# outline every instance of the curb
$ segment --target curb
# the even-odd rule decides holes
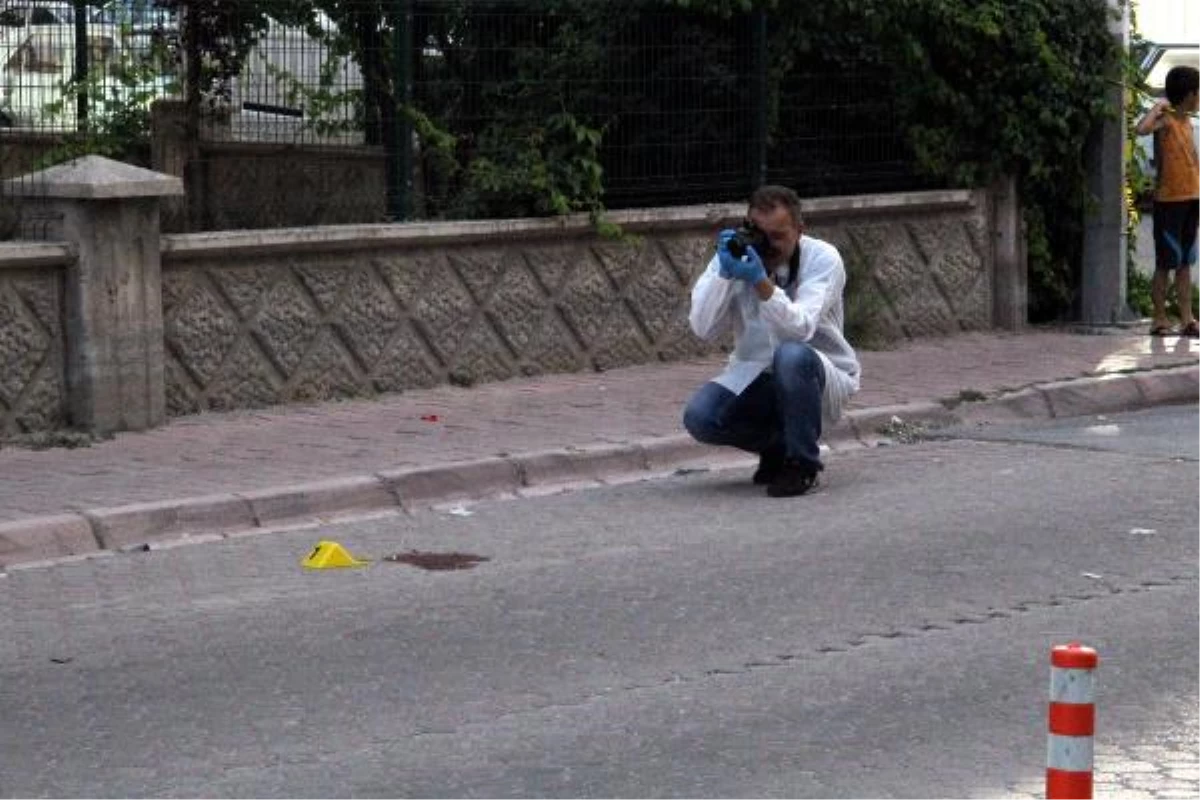
[[[625,444],[606,444],[570,447],[421,468],[408,468],[245,492],[191,497],[86,510],[0,523],[0,570],[15,565],[30,566],[109,551],[144,549],[178,539],[218,539],[301,522],[383,511],[410,511],[463,501],[499,497],[526,497],[655,477],[684,469],[742,466],[750,462],[749,455],[697,443],[684,433]],[[1200,387],[1200,365],[1121,373],[1042,384],[976,401],[924,402],[853,410],[823,438],[833,451],[893,442],[898,428],[919,430],[1112,413],[1197,401]]]
[[[1196,402],[1200,393],[1200,366],[1192,365],[1136,372],[1115,373],[1036,385],[983,401],[963,403],[954,410],[959,424],[976,424],[1037,419],[1055,419],[1138,410],[1157,406]]]

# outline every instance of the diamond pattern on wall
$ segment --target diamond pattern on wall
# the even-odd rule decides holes
[[[60,294],[61,276],[56,274],[49,277],[13,278],[9,284],[52,342],[60,343],[63,337],[62,322],[62,300]]]
[[[62,385],[60,364],[43,363],[26,388],[12,416],[12,426],[15,431],[28,432],[57,429],[65,426],[67,421],[64,406],[65,393]]]
[[[237,317],[248,320],[254,315],[270,288],[283,271],[279,269],[279,265],[273,266],[267,262],[259,266],[239,266],[214,270],[210,273],[210,277],[223,295],[228,298]]]
[[[286,402],[287,398],[282,392],[282,382],[278,380],[273,369],[249,339],[241,339],[223,365],[221,372],[212,383],[205,387],[206,407],[213,410],[228,410],[239,408],[259,407],[275,403]]]
[[[517,353],[526,352],[542,327],[546,324],[545,319],[551,304],[531,272],[524,264],[514,262],[511,267],[503,276],[496,287],[489,304],[502,336]]]
[[[623,243],[574,235],[553,240],[516,239],[485,245],[434,244],[355,254],[302,252],[274,258],[227,255],[166,266],[164,298],[168,345],[168,402],[171,413],[400,391],[450,382],[468,384],[533,374],[616,367],[663,359],[690,358],[729,348],[731,337],[704,343],[691,334],[687,321],[691,284],[712,256],[711,232],[675,231]],[[976,249],[969,219],[950,217],[927,224],[909,220],[835,226],[824,236],[870,267],[864,277],[885,301],[876,323],[896,337],[944,333],[968,327],[990,307],[987,261]]]
[[[548,373],[577,371],[586,367],[587,362],[578,342],[557,314],[553,312],[547,312],[540,319],[525,347],[518,351],[523,355],[520,370],[522,374],[528,375]]]
[[[887,225],[871,225],[857,226],[850,229],[850,237],[860,252],[867,254],[874,265],[873,278],[894,314],[901,320],[904,331],[909,336],[942,335],[959,330],[956,316],[949,303],[934,281],[926,263],[903,224],[895,223]]]
[[[491,326],[481,320],[472,326],[460,340],[450,365],[449,376],[452,382],[463,385],[470,385],[483,382],[504,380],[513,377],[514,369],[511,359],[500,339]]]
[[[174,354],[200,385],[205,385],[217,375],[227,354],[237,342],[240,332],[235,311],[224,303],[219,293],[197,281],[190,294],[169,309],[164,309],[165,333],[168,354]]]
[[[551,295],[557,293],[580,256],[580,245],[567,245],[547,243],[539,243],[539,246],[526,249],[524,253],[524,260],[540,283]]]
[[[579,260],[569,274],[558,297],[558,306],[565,320],[581,342],[590,344],[600,339],[610,322],[610,309],[619,301],[614,290],[602,268],[589,254],[588,258]]]
[[[286,278],[277,282],[269,292],[254,323],[257,340],[286,377],[296,373],[310,344],[320,332],[320,316],[311,297],[301,286],[294,272],[290,272]]]
[[[401,323],[404,315],[397,303],[375,272],[370,269],[353,269],[346,283],[347,291],[339,313],[333,308],[335,325],[360,363],[368,368],[382,358],[388,346],[388,342]]]
[[[471,243],[411,240],[387,251],[377,242],[359,251],[324,252],[307,244],[276,255],[225,249],[207,255],[165,256],[162,287],[167,405],[172,415],[237,408],[485,380],[696,357],[729,349],[731,336],[705,343],[690,334],[687,317],[691,285],[712,257],[716,224],[642,231],[636,239],[613,241],[574,230],[540,238],[525,235]],[[991,320],[992,270],[987,202],[966,209],[928,214],[848,214],[811,227],[813,235],[831,241],[863,268],[860,280],[881,298],[873,326],[890,339],[989,327]],[[0,272],[0,434],[57,427],[66,419],[63,270],[6,268]],[[338,190],[327,174],[293,175],[288,179],[329,191]],[[314,196],[303,200],[315,208],[325,199]],[[239,187],[255,193],[256,180]]]
[[[310,266],[302,265],[295,267],[294,271],[300,282],[313,298],[319,310],[326,313],[334,310],[340,293],[344,287],[348,277],[355,272],[353,262],[343,264],[317,265]]]
[[[164,365],[165,375],[165,403],[167,414],[174,416],[196,413],[204,410],[205,406],[200,396],[200,392],[190,377],[177,360],[171,357],[169,353]]]
[[[19,397],[31,380],[38,367],[50,348],[50,338],[43,330],[32,312],[28,309],[10,283],[0,283],[0,401],[10,409],[17,407]]]
[[[910,233],[925,257],[928,270],[961,327],[965,329],[985,329],[990,321],[991,289],[989,275],[966,225],[957,220],[945,220],[918,226],[909,226]]]
[[[711,236],[697,235],[692,232],[668,234],[656,241],[667,263],[675,271],[677,280],[681,286],[688,288],[703,271],[715,253],[714,244],[716,230]]]
[[[442,372],[430,364],[436,363],[421,340],[409,326],[402,324],[388,342],[371,372],[371,386],[379,392],[399,392],[407,389],[432,387],[443,382],[444,376]]]
[[[390,284],[397,298],[429,341],[439,362],[448,365],[454,358],[456,349],[466,333],[477,306],[474,300],[445,258],[431,258],[426,255],[405,262],[392,262],[381,266],[381,271]]]
[[[305,356],[302,364],[289,382],[287,393],[290,399],[304,401],[318,401],[339,398],[350,398],[364,393],[365,382],[354,367],[351,358],[341,346],[333,332],[327,328],[320,331]]]
[[[448,263],[467,287],[476,301],[480,303],[484,302],[495,285],[514,264],[520,261],[520,251],[514,248],[470,246],[447,255]]]
[[[58,269],[0,271],[0,436],[57,428],[66,424],[66,404],[63,330],[61,320],[62,297],[61,290],[63,273]]]
[[[194,271],[186,271],[178,270],[163,273],[161,282],[162,292],[162,306],[164,319],[170,318],[175,312],[187,299],[194,290]]]
[[[686,319],[687,309],[682,307],[682,298],[686,296],[688,287],[679,282],[677,273],[651,248],[625,293],[627,303],[649,335],[652,341],[658,341],[679,318],[681,308]]]

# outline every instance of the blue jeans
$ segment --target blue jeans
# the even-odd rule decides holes
[[[822,469],[818,444],[822,427],[822,396],[825,380],[822,361],[810,345],[798,342],[784,342],[775,351],[772,370],[761,374],[739,395],[714,382],[707,383],[694,394],[686,407],[683,418],[684,427],[698,441],[708,444],[736,447],[754,453],[783,456],[817,470]]]

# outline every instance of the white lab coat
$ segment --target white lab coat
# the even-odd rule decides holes
[[[738,395],[763,372],[771,367],[775,350],[782,341],[808,342],[822,359],[826,378],[823,396],[823,412],[828,421],[837,421],[847,400],[859,389],[861,368],[855,352],[843,335],[844,314],[842,297],[846,279],[843,263],[836,247],[822,240],[803,235],[800,240],[799,279],[791,282],[787,290],[777,286],[769,301],[760,300],[753,286],[743,281],[726,279],[719,275],[719,260],[715,255],[693,287],[689,320],[693,332],[704,340],[712,340],[731,326],[735,337],[735,347],[726,370],[714,380]]]

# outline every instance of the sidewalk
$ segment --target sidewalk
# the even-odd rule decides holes
[[[681,409],[693,389],[718,372],[724,356],[697,361],[640,366],[603,373],[555,375],[466,388],[441,387],[375,399],[184,417],[148,433],[126,433],[87,448],[37,450],[0,448],[0,565],[63,557],[183,536],[218,536],[341,513],[417,507],[469,497],[534,493],[621,475],[667,472],[683,464],[746,457],[692,443],[680,426]],[[907,423],[928,424],[1017,416],[1040,417],[1112,412],[1162,403],[1197,401],[1197,340],[1148,337],[1139,330],[1101,335],[1035,330],[1019,334],[979,333],[908,343],[893,351],[861,353],[864,383],[845,420],[826,432],[825,440],[836,450],[876,442],[880,427],[897,414]],[[1043,386],[1086,376],[1109,376],[1105,379]],[[943,400],[971,400],[948,409]]]

